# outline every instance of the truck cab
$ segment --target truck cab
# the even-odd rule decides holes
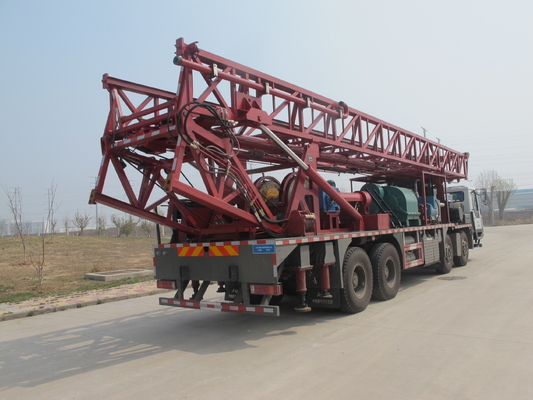
[[[474,246],[481,247],[480,241],[484,234],[484,230],[482,217],[480,209],[481,199],[480,195],[475,189],[464,186],[453,186],[448,188],[448,198],[450,209],[450,215],[452,222],[472,224],[473,232]]]

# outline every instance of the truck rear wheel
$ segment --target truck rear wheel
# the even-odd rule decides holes
[[[439,265],[436,269],[437,274],[447,274],[452,270],[453,266],[453,244],[450,236],[447,233],[446,236],[444,246],[444,254],[443,254]]]
[[[372,298],[379,300],[389,300],[395,297],[399,289],[401,278],[401,270],[399,257],[395,247],[389,243],[380,243],[373,247],[370,256],[373,272],[373,287]]]
[[[372,293],[372,269],[369,257],[363,249],[357,247],[353,247],[348,250],[344,259],[342,272],[343,274],[344,287],[340,292],[340,309],[342,312],[355,314],[364,310],[367,306],[370,300]]]
[[[469,245],[467,236],[465,232],[461,230],[460,235],[460,245],[461,255],[459,256],[454,256],[453,260],[455,266],[463,266],[467,265],[468,261],[469,253]]]

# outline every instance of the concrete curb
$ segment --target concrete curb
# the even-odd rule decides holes
[[[43,299],[36,299],[18,304],[6,303],[0,305],[0,321],[5,321],[63,311],[106,303],[170,292],[166,289],[159,289],[155,287],[155,282],[147,286],[145,283],[124,285],[109,289],[91,291],[72,296],[68,303],[56,305],[55,302],[60,302],[61,297],[51,297]],[[129,290],[135,293],[122,293]]]

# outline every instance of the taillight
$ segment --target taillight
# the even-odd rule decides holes
[[[254,284],[250,284],[250,293],[252,294],[263,295],[270,295],[277,296],[282,294],[282,286],[278,284],[274,285]]]
[[[176,281],[174,280],[157,280],[157,288],[166,289],[176,289]]]

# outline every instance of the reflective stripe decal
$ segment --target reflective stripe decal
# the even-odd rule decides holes
[[[220,246],[209,246],[209,256],[238,256],[239,254],[239,246],[235,245],[222,245]]]
[[[332,241],[340,239],[348,239],[353,238],[378,236],[387,234],[391,234],[439,229],[444,228],[456,230],[473,227],[469,224],[455,225],[456,224],[444,224],[428,226],[422,226],[373,231],[349,232],[330,235],[322,235],[298,238],[273,239],[257,240],[249,240],[225,242],[184,243],[154,245],[158,248],[206,247],[210,246],[231,245],[235,246],[256,245],[270,245],[272,244],[276,246],[309,243],[327,241]]]
[[[183,257],[199,257],[204,256],[204,251],[203,247],[180,247],[182,248],[178,248],[178,256]]]

